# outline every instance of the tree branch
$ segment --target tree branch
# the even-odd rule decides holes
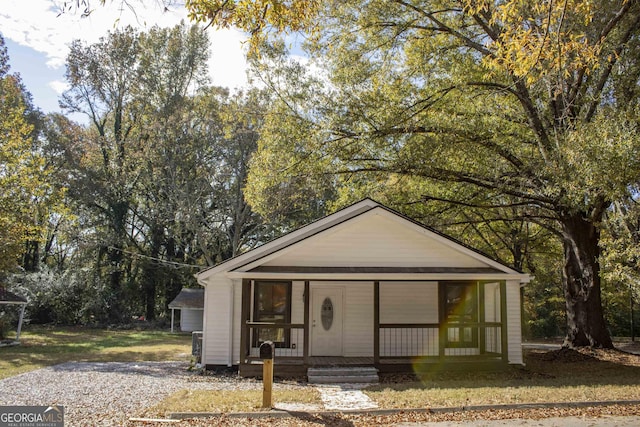
[[[436,25],[437,30],[448,33],[452,35],[464,43],[468,47],[473,49],[486,56],[493,57],[493,53],[481,44],[476,42],[458,31],[447,25],[435,17],[436,12],[429,12],[403,0],[393,0],[398,4],[414,11],[426,18]],[[458,12],[462,10],[454,10]]]

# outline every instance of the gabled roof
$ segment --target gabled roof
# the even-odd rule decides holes
[[[0,286],[0,304],[27,304],[27,300],[23,297],[17,295],[7,290],[4,286]]]
[[[302,240],[321,232],[337,224],[347,220],[380,205],[371,199],[367,198],[361,201],[340,210],[332,214],[322,218],[264,244],[244,253],[229,259],[196,274],[197,279],[202,280],[212,275],[222,271],[228,271],[241,265],[246,264]]]
[[[168,304],[169,309],[204,309],[204,289],[192,288],[183,288],[173,301]]]
[[[447,274],[451,273],[464,274],[478,273],[517,276],[524,282],[529,280],[528,276],[452,238],[423,225],[371,199],[367,198],[254,249],[201,272],[196,275],[200,283],[217,273],[240,274],[265,272],[282,273],[312,273],[322,275],[333,273],[361,274],[388,273],[392,270],[398,273],[413,274]],[[371,230],[372,218],[380,218],[383,224],[392,225],[406,236],[420,235],[423,240],[428,240],[438,247],[440,252],[457,253],[466,260],[467,265],[426,265],[397,266],[393,268],[380,263],[363,261],[362,255],[351,252],[354,259],[351,265],[347,259],[343,265],[337,265],[331,271],[313,264],[315,244],[331,238],[348,227],[356,227],[361,223],[366,223]],[[285,265],[277,264],[283,260],[293,260],[298,264]],[[305,259],[312,262],[308,265],[304,264]]]

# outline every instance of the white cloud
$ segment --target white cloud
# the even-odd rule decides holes
[[[246,48],[242,43],[246,38],[240,31],[230,30],[220,30],[210,33],[209,37],[211,44],[211,56],[208,64],[213,85],[224,86],[234,89],[247,85],[247,80],[246,71],[247,67],[245,58]]]
[[[48,83],[49,87],[53,89],[58,95],[60,95],[69,88],[69,86],[67,82],[59,80],[55,80]]]
[[[133,3],[134,9],[129,9],[126,5],[121,8],[118,1],[108,2],[106,7],[98,6],[88,17],[82,18],[80,12],[59,14],[61,2],[49,0],[4,1],[0,13],[0,27],[4,37],[42,53],[47,57],[47,67],[58,69],[64,66],[69,44],[77,38],[89,43],[96,42],[109,31],[129,25],[142,30],[148,29],[155,25],[166,27],[172,26],[183,20],[188,21],[186,9],[177,7],[165,12],[157,2]],[[208,29],[212,45],[212,59],[210,63],[210,73],[214,84],[233,88],[246,84],[246,64],[241,43],[244,37],[240,32],[232,30],[214,30]]]

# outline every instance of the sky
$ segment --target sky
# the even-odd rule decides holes
[[[183,20],[189,23],[186,10],[174,5],[166,12],[154,1],[134,2],[135,13],[128,8],[120,8],[120,2],[114,1],[101,8],[95,0],[95,10],[87,17],[82,18],[80,12],[59,14],[63,1],[53,0],[0,0],[0,32],[5,40],[10,60],[11,72],[20,74],[24,84],[33,97],[34,104],[44,112],[59,112],[58,99],[66,87],[65,76],[65,61],[71,41],[80,39],[87,43],[94,43],[111,31],[130,25],[142,31],[149,30],[152,26],[171,27]],[[244,41],[246,36],[235,30],[215,30],[209,27],[208,31],[211,42],[211,56],[209,67],[212,84],[233,89],[240,88],[247,85]]]

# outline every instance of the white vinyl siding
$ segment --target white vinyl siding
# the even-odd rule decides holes
[[[374,213],[365,215],[326,231],[321,235],[299,242],[294,247],[283,249],[282,254],[260,265],[269,266],[308,266],[343,267],[357,266],[362,267],[372,266],[399,267],[487,267],[487,264],[440,241],[430,232],[423,229],[417,230],[382,214]]]
[[[506,281],[506,295],[507,313],[506,317],[508,336],[508,360],[510,364],[523,364],[522,349],[521,320],[520,285],[518,281]]]
[[[291,324],[302,324],[304,316],[304,281],[292,281],[291,306]],[[291,329],[289,333],[289,348],[275,348],[275,357],[290,356],[303,356],[304,342],[304,328]],[[255,349],[255,353],[252,349],[252,354],[258,354],[259,349]]]
[[[438,282],[380,282],[380,324],[407,324],[426,323],[435,324],[439,322]],[[429,356],[437,356],[439,352],[439,328],[380,328],[380,356],[384,357]]]
[[[219,278],[206,288],[205,306],[209,308],[206,315],[203,363],[217,365],[238,364],[240,351],[241,281]],[[438,323],[438,282],[399,282],[381,281],[380,286],[380,323]],[[373,282],[322,282],[312,281],[311,286],[322,286],[343,287],[345,291],[343,342],[344,340],[344,357],[369,357],[373,355]],[[419,351],[406,346],[415,346],[418,341],[422,355],[438,356],[438,333],[425,330],[403,330],[404,337],[391,330],[387,331],[388,351],[384,347],[385,331],[381,330],[381,356],[402,356]],[[522,364],[520,321],[520,286],[518,281],[507,281],[507,292],[508,358],[510,364]],[[500,322],[500,288],[498,283],[485,284],[485,318],[487,322]],[[304,281],[293,281],[292,286],[292,300],[291,323],[304,323]],[[296,347],[296,354],[302,355],[304,343],[302,330],[292,333],[291,341]],[[478,354],[478,349],[465,349],[447,348],[444,353],[449,356]],[[229,319],[231,315],[231,286],[233,286],[233,311],[234,315],[233,340],[229,339]],[[233,345],[233,359],[229,361],[229,345]],[[282,355],[292,349],[277,349],[277,354]],[[487,347],[491,345],[491,337],[487,336]]]
[[[485,322],[501,322],[502,317],[500,312],[501,308],[500,283],[496,282],[497,283],[485,283],[484,286]],[[486,328],[485,333],[485,347],[488,352],[502,353],[501,332],[500,328],[496,327],[494,328]]]
[[[438,282],[380,282],[380,323],[438,323],[438,309],[439,305],[438,300]]]
[[[228,365],[230,362],[229,358],[230,354],[231,338],[230,334],[231,328],[231,309],[233,301],[231,299],[231,280],[221,277],[215,277],[205,289],[205,309],[206,313],[204,317],[203,352],[202,363],[214,365]]]
[[[373,282],[345,282],[344,330],[343,345],[345,357],[354,357],[369,356],[373,355],[373,332],[374,328],[373,321],[374,317],[373,310]]]
[[[501,322],[500,305],[500,282],[495,283],[488,283],[484,284],[484,289],[485,317],[484,321],[489,322]]]
[[[180,310],[180,330],[184,332],[202,331],[203,325],[203,309],[188,309],[184,308]]]
[[[234,306],[232,323],[233,321],[233,335],[232,346],[233,350],[231,363],[238,366],[240,358],[240,352],[241,330],[240,322],[242,306],[242,280],[235,279],[237,280],[233,280],[233,296]]]

